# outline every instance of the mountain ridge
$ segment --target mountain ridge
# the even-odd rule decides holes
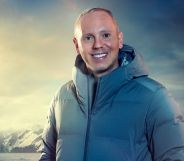
[[[0,135],[0,153],[31,153],[40,152],[41,150],[41,138],[43,130],[44,129],[38,128],[40,129],[37,128],[33,129],[28,129],[15,131],[5,132],[1,132]]]

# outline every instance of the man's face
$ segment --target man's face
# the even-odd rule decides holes
[[[103,11],[96,11],[87,14],[82,17],[77,29],[77,32],[73,40],[77,51],[81,56],[84,61],[85,62],[87,67],[94,75],[98,77],[106,74],[110,72],[114,69],[118,67],[118,54],[119,48],[122,48],[123,39],[122,37],[122,33],[118,31],[118,28],[116,24],[110,15]]]

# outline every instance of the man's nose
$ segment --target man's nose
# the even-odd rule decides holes
[[[101,39],[99,38],[95,38],[94,45],[93,43],[93,48],[96,49],[101,48],[103,45],[103,43]]]

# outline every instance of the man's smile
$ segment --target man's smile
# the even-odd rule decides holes
[[[92,54],[92,57],[96,59],[102,59],[107,58],[105,57],[109,54],[106,52],[100,52],[98,53]]]

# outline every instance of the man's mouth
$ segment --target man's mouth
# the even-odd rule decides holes
[[[98,53],[92,54],[92,58],[93,57],[96,59],[102,59],[106,57],[108,53],[106,52],[102,52],[104,53]]]

